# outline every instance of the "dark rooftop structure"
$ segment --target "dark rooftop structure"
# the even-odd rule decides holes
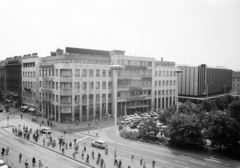
[[[66,51],[65,51],[66,53],[79,54],[94,55],[99,55],[110,56],[110,52],[108,51],[100,50],[86,49],[78,48],[66,47]]]

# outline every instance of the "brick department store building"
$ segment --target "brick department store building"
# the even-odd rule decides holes
[[[153,58],[132,56],[126,56],[124,51],[116,50],[108,51],[74,48],[67,47],[65,51],[59,49],[55,52],[51,52],[51,56],[27,59],[23,60],[22,72],[23,86],[22,92],[24,105],[34,108],[43,113],[48,118],[52,117],[55,121],[62,122],[71,122],[91,120],[95,118],[99,118],[108,117],[113,114],[112,93],[112,73],[109,67],[112,64],[122,64],[124,68],[118,72],[118,80],[117,105],[118,115],[124,115],[125,107],[128,115],[137,112],[146,112],[155,109],[164,109],[175,104],[175,99],[177,83],[176,82],[177,78],[174,72],[176,70],[175,63],[162,60],[158,61]]]

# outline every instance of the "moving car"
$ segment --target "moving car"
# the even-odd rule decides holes
[[[47,127],[42,127],[43,128],[39,131],[42,133],[45,134],[51,134],[51,129]]]
[[[105,141],[101,140],[96,140],[91,143],[92,147],[97,147],[102,149],[106,149],[108,145],[107,144]]]
[[[131,118],[128,118],[123,120],[122,119],[121,124],[126,124],[124,123],[129,124],[131,122]]]

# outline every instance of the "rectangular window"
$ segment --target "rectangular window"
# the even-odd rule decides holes
[[[79,77],[80,75],[80,70],[79,69],[75,69],[75,77]]]
[[[106,70],[102,70],[102,77],[106,77]]]
[[[155,87],[157,87],[157,81],[155,81]]]
[[[52,82],[52,87],[54,90],[55,86],[55,82]]]
[[[75,90],[79,90],[80,88],[80,82],[75,82]]]
[[[51,76],[51,69],[49,69],[49,76]]]
[[[106,94],[102,94],[102,101],[106,101]]]
[[[75,103],[79,103],[80,101],[80,96],[79,95],[75,95]]]
[[[82,88],[83,90],[87,90],[87,82],[83,82]]]
[[[52,76],[54,76],[54,69],[52,69]]]
[[[155,71],[155,76],[157,76],[157,71]]]
[[[161,76],[161,71],[159,71],[159,76]]]
[[[82,95],[82,103],[86,103],[87,101],[87,95]]]
[[[71,89],[72,87],[72,83],[70,82],[61,82],[60,85],[61,89]]]
[[[102,89],[106,89],[106,82],[102,82]]]
[[[56,69],[56,76],[58,76],[58,69]]]
[[[100,70],[96,70],[96,77],[100,77]]]
[[[94,71],[95,70],[91,69],[89,71],[89,77],[94,77]]]
[[[112,94],[110,93],[108,93],[108,99],[111,99],[112,98]]]
[[[83,69],[82,73],[82,77],[87,77],[87,70],[85,69]]]
[[[92,89],[94,88],[94,82],[89,82],[89,88]]]
[[[58,91],[58,82],[56,82],[56,88]]]
[[[100,89],[100,82],[96,82],[96,89]]]
[[[165,77],[165,71],[163,71],[163,77]]]
[[[96,101],[100,101],[100,94],[96,94]]]
[[[161,81],[158,81],[158,85],[161,86]]]
[[[39,70],[39,76],[41,76],[41,70]]]
[[[112,71],[110,70],[108,70],[108,77],[111,77],[112,75]]]
[[[110,80],[108,83],[108,89],[111,89],[112,87],[112,82]]]
[[[72,74],[72,70],[70,69],[61,69],[60,72],[61,76],[66,77],[70,77]]]
[[[39,81],[39,85],[41,88],[41,81]]]
[[[56,97],[56,102],[59,102],[59,99],[57,94]]]
[[[33,76],[35,79],[35,72],[33,72]]]

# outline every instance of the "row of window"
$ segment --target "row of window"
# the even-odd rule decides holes
[[[119,70],[118,74],[119,76],[124,75],[135,76],[133,75],[137,76],[141,76],[144,75],[151,76],[152,74],[152,70],[134,70],[122,69],[124,70]]]
[[[166,96],[167,95],[171,94],[169,95],[175,95],[175,89],[171,90],[172,89],[168,90],[161,90],[155,91],[155,96],[157,96],[157,92],[159,96],[164,96],[166,92]]]
[[[119,65],[128,65],[143,66],[152,66],[152,61],[143,61],[131,60],[119,59],[118,62]]]
[[[31,71],[27,72],[23,72],[23,77],[30,78],[35,78],[35,71]]]
[[[145,87],[151,87],[152,81],[150,80],[118,80],[118,87],[126,87],[130,86]]]
[[[23,87],[34,88],[35,88],[36,84],[35,86],[35,82],[31,82],[27,81],[29,82],[23,81]]]
[[[75,77],[81,77],[79,76],[86,77],[107,77],[107,73],[108,73],[108,77],[111,77],[112,75],[112,74],[111,70],[102,70],[98,69],[96,70],[92,69],[86,70],[88,69],[82,69],[82,75],[80,75],[80,69],[75,69]],[[39,76],[55,76],[55,73],[57,77],[58,75],[58,69],[42,69],[40,70],[39,71]],[[72,76],[72,69],[60,69],[60,75],[64,77]]]
[[[239,77],[238,79],[236,78],[234,79],[233,77],[233,81],[238,81],[239,83]]]
[[[163,80],[164,81],[158,80],[160,81],[155,81],[155,87],[160,86],[165,86],[166,83],[166,86],[176,86],[176,80],[165,80],[167,81]]]
[[[175,72],[173,71],[155,71],[155,77],[158,76],[166,77],[164,76],[168,77],[171,76],[169,77],[176,76]]]
[[[23,63],[23,68],[31,67],[35,67],[35,62],[31,62],[27,63]]]

